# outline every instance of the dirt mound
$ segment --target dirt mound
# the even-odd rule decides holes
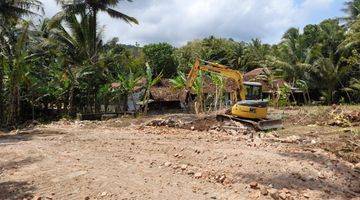
[[[359,143],[360,139],[360,135],[349,133],[343,133],[341,134],[335,134],[326,136],[321,138],[318,143],[311,145],[311,149],[318,148],[320,148],[332,153],[334,153],[336,156],[340,157],[345,160],[355,164],[360,162],[360,145]]]
[[[300,108],[291,110],[287,109],[286,112],[285,123],[295,125],[308,125],[312,124],[321,125],[326,125],[343,127],[360,126],[360,111],[356,110],[352,110],[348,108],[343,106],[334,105],[330,107],[317,107],[316,109],[309,107]]]
[[[210,115],[208,116],[200,117],[184,118],[176,116],[169,116],[149,121],[144,125],[149,126],[153,126],[157,127],[161,126],[168,127],[172,127],[190,130],[197,131],[208,131],[219,132],[224,131],[232,134],[241,133],[245,134],[253,130],[253,127],[248,126],[238,122],[233,121],[229,121],[221,122],[216,120],[216,115]]]
[[[349,111],[344,109],[340,107],[333,107],[333,111],[332,109],[329,114],[330,120],[329,119],[328,125],[338,126],[343,127],[348,127],[353,126],[360,125],[360,111]]]

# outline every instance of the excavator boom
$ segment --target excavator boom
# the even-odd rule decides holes
[[[237,95],[241,100],[245,100],[246,96],[246,90],[243,84],[243,75],[239,71],[235,70],[223,65],[206,61],[203,61],[197,58],[193,67],[188,75],[186,86],[186,91],[190,91],[198,74],[199,70],[214,73],[233,79],[236,83],[238,87]],[[204,62],[207,65],[200,65],[200,61]]]

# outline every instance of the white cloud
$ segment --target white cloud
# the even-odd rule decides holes
[[[181,45],[192,39],[206,37],[210,35],[248,41],[252,38],[257,37],[264,41],[273,43],[279,41],[283,32],[291,26],[302,26],[315,20],[312,19],[331,17],[333,16],[322,16],[321,13],[331,13],[332,5],[335,0],[141,0],[136,0],[132,3],[125,2],[119,3],[118,10],[135,17],[139,20],[140,24],[131,26],[116,19],[113,19],[103,13],[100,14],[100,24],[104,27],[106,39],[114,37],[118,37],[122,43],[133,44],[137,42],[141,44],[145,44],[153,42],[169,42],[175,45]],[[53,0],[42,0],[45,6],[47,16],[51,16],[57,12],[58,8]]]

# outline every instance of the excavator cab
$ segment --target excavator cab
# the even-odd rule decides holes
[[[247,92],[246,96],[246,100],[262,100],[262,84],[258,82],[244,82],[243,84],[245,87]]]
[[[239,101],[232,107],[231,111],[232,115],[243,118],[250,119],[262,119],[267,117],[267,110],[268,102],[267,100],[263,100],[262,91],[262,84],[258,82],[243,82],[243,84],[246,90],[246,99]]]

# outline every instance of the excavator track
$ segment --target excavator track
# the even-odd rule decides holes
[[[216,119],[219,121],[231,120],[236,121],[243,123],[248,124],[252,126],[258,131],[265,131],[277,129],[282,129],[283,127],[282,120],[280,119],[263,119],[255,121],[255,120],[241,118],[230,115],[224,114],[220,114],[216,116]]]

